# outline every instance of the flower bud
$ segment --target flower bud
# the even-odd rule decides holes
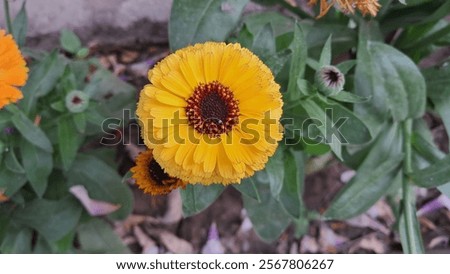
[[[68,110],[73,113],[78,113],[82,112],[88,108],[89,104],[89,96],[85,93],[81,91],[76,90],[72,90],[69,94],[68,93],[65,99],[65,103]]]
[[[341,91],[342,91],[345,83],[345,76],[337,67],[328,65],[329,66],[324,66],[317,71],[315,75],[315,81],[318,87],[318,89],[323,95],[330,96],[335,95]]]

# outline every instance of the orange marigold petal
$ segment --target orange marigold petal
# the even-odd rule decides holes
[[[14,87],[0,83],[0,109],[7,105],[11,103],[14,103],[23,98],[21,91]]]

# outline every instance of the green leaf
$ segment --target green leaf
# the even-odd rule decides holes
[[[258,190],[261,200],[260,202],[245,195],[243,197],[244,206],[252,223],[256,233],[264,240],[268,242],[271,242],[277,239],[290,223],[291,219],[287,213],[285,213],[279,202],[273,198],[268,185],[257,181]],[[258,175],[254,175],[255,179],[257,179]]]
[[[4,161],[6,168],[11,171],[15,173],[25,174],[25,171],[24,169],[17,159],[14,148],[10,148],[9,150],[5,152]]]
[[[78,228],[78,237],[82,251],[89,253],[110,253],[115,254],[130,253],[127,247],[122,243],[121,239],[117,236],[109,225],[103,221],[99,219],[92,219],[87,222],[82,224]]]
[[[283,69],[287,64],[287,63],[291,57],[291,52],[290,54],[289,50],[284,50],[286,51],[283,51],[273,55],[265,61],[265,63],[271,70],[274,76],[277,77],[278,75]]]
[[[239,20],[241,14],[248,0],[174,0],[172,7],[169,25],[169,43],[172,51],[179,49],[191,44],[208,41],[224,41],[231,32],[236,26]]]
[[[384,129],[359,167],[354,178],[348,183],[344,187],[336,196],[333,200],[330,206],[324,214],[326,218],[335,219],[346,219],[361,214],[369,208],[385,194],[398,172],[403,157],[402,152],[402,135],[396,123]]]
[[[370,98],[367,98],[359,96],[349,92],[343,91],[341,91],[335,95],[328,97],[330,98],[337,101],[341,102],[352,103],[361,103],[366,102],[370,100]]]
[[[279,146],[275,153],[269,160],[266,165],[266,171],[268,176],[271,193],[273,198],[277,199],[282,189],[285,176],[284,163],[284,148]]]
[[[131,179],[133,175],[133,173],[129,170],[122,178],[122,182],[123,184],[127,184],[129,179]]]
[[[301,151],[287,150],[284,154],[284,175],[285,173],[282,189],[279,196],[279,200],[281,204],[288,214],[297,219],[304,217],[305,210],[302,196],[303,192],[303,188],[305,172],[304,167],[305,169],[304,156]]]
[[[253,44],[251,48],[253,52],[254,53],[258,56],[259,56],[261,60],[265,61],[269,59],[271,56],[275,54],[276,50],[275,41],[272,28],[270,24],[268,23],[257,33],[254,39]]]
[[[289,100],[293,101],[299,99],[299,95],[300,95],[297,91],[297,85],[298,79],[303,78],[305,70],[307,57],[307,48],[305,36],[303,31],[300,25],[297,22],[294,27],[294,37],[290,47],[292,54],[291,65],[289,71],[289,79],[287,91],[287,95]]]
[[[427,81],[427,91],[429,96],[434,104],[434,108],[438,113],[441,117],[443,122],[446,129],[447,135],[450,136],[450,71],[450,66],[444,66],[443,68],[435,69],[435,68],[424,70],[423,73]]]
[[[11,120],[13,124],[21,134],[26,140],[47,152],[52,152],[53,148],[51,143],[43,131],[38,127],[22,112],[15,106],[10,105],[5,108],[13,114]]]
[[[53,201],[41,199],[36,199],[27,204],[24,208],[19,209],[13,213],[13,218],[18,222],[37,230],[41,234],[50,242],[53,242],[61,239],[75,229],[81,215],[82,209],[81,205],[72,197],[68,197],[63,200]]]
[[[372,138],[369,130],[362,120],[359,118],[351,111],[339,104],[328,101],[320,96],[306,100],[302,106],[307,112],[309,116],[313,121],[323,136],[322,141],[331,146],[331,148],[336,155],[341,159],[341,145],[358,144],[363,144],[369,142]]]
[[[82,134],[84,134],[86,129],[87,122],[86,118],[86,114],[83,112],[81,113],[77,113],[73,114],[73,121],[78,132]]]
[[[255,184],[255,180],[253,177],[249,177],[242,180],[240,184],[233,184],[233,187],[243,194],[258,201],[260,201],[259,193]]]
[[[42,197],[47,187],[48,183],[48,178],[53,168],[53,163],[52,154],[37,147],[27,141],[23,140],[20,147],[22,163],[24,168],[26,172],[25,174],[31,185],[38,197]]]
[[[303,107],[306,111],[321,134],[321,136],[317,136],[321,143],[325,143],[329,145],[331,149],[339,159],[342,159],[342,153],[341,149],[343,140],[340,140],[341,134],[338,132],[334,132],[330,119],[324,109],[323,109],[311,99],[309,99],[304,101]],[[337,133],[339,135],[334,135]]]
[[[89,54],[90,52],[88,48],[84,48],[84,47],[80,49],[79,49],[76,54],[76,57],[80,59],[82,59],[86,58]]]
[[[254,36],[252,33],[250,33],[246,25],[244,25],[241,29],[238,35],[237,40],[243,47],[247,48],[251,48],[253,44]]]
[[[115,219],[124,219],[131,213],[133,204],[133,199],[131,191],[128,186],[121,183],[122,179],[115,169],[112,168],[101,160],[93,156],[88,155],[78,154],[70,169],[65,176],[68,178],[69,185],[83,185],[88,190],[89,196],[93,199],[100,200],[121,205],[120,209],[108,216]]]
[[[66,51],[70,53],[75,54],[81,49],[82,45],[81,41],[75,33],[69,30],[62,30],[61,33],[60,37],[60,41],[62,48]]]
[[[35,65],[30,68],[30,74],[27,83],[23,88],[24,97],[20,103],[20,105],[24,106],[23,109],[25,113],[29,113],[34,105],[37,98],[41,97],[49,93],[55,86],[58,80],[64,73],[66,64],[66,60],[62,57],[58,55],[57,51],[53,51],[53,52],[49,54],[41,61],[40,61]]]
[[[330,35],[325,43],[320,56],[319,65],[321,67],[328,65],[331,65],[331,57],[332,59],[331,46],[332,36]]]
[[[417,118],[422,116],[425,110],[426,96],[426,87],[424,78],[415,64],[405,55],[396,49],[388,45],[377,42],[368,42],[365,49],[358,49],[363,52],[358,58],[358,65],[357,69],[364,71],[364,75],[363,79],[357,79],[360,73],[355,74],[356,84],[356,89],[366,89],[365,95],[372,96],[373,100],[369,103],[377,105],[385,104],[389,109],[395,121],[401,121],[410,118]],[[383,111],[386,108],[382,105],[379,109]],[[366,81],[363,83],[358,81]]]
[[[291,32],[293,28],[295,23],[293,19],[283,15],[281,13],[272,11],[266,11],[268,12],[254,13],[250,14],[244,17],[244,23],[250,33],[255,36],[258,32],[259,33],[264,26],[269,23],[272,27],[273,31],[275,37],[277,37],[288,32]]]
[[[358,215],[362,213],[372,206],[384,193],[392,183],[393,177],[388,174],[397,170],[403,158],[403,154],[388,160],[368,174],[366,173],[357,172],[355,177],[339,192],[326,212],[325,217],[332,219],[347,219]]]
[[[208,186],[204,186],[200,184],[188,184],[185,189],[180,190],[181,195],[183,203],[183,212],[186,217],[194,215],[201,212],[213,203],[220,195],[223,192],[224,188],[221,184],[215,184]]]
[[[415,171],[411,175],[412,179],[416,185],[427,188],[439,186],[450,182],[450,155],[447,155],[446,157],[436,162],[428,167],[427,168]]]
[[[344,75],[348,73],[357,63],[357,61],[355,60],[348,60],[343,62],[342,62],[335,66],[344,74]]]
[[[19,47],[23,47],[25,43],[27,31],[28,29],[28,18],[26,10],[26,1],[23,1],[22,7],[21,8],[14,19],[12,23],[12,30],[13,36]]]
[[[60,155],[63,165],[64,170],[68,170],[75,159],[78,149],[78,140],[79,138],[78,133],[70,116],[60,117],[57,122],[58,130],[58,135],[59,151]]]
[[[32,234],[31,230],[25,227],[13,227],[10,225],[6,232],[0,247],[0,251],[3,253],[17,254],[21,253],[23,254],[27,254],[31,253]]]
[[[2,168],[1,170],[0,168],[0,185],[2,188],[6,188],[4,194],[9,197],[11,197],[15,194],[26,184],[27,180],[27,179],[24,174],[15,173],[6,168]]]

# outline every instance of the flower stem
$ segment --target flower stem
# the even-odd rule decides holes
[[[403,168],[404,172],[402,183],[402,205],[403,211],[400,218],[404,218],[400,223],[401,228],[400,229],[404,234],[404,242],[402,242],[404,253],[423,253],[423,245],[418,224],[416,211],[412,197],[412,190],[411,181],[409,175],[413,171],[412,166],[412,148],[411,144],[412,124],[412,120],[408,119],[403,123],[404,143],[404,164]]]
[[[4,6],[4,11],[7,28],[7,31],[10,33],[12,33],[12,23],[10,13],[9,4],[8,0],[3,0]]]

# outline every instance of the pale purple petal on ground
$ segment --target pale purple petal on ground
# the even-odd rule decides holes
[[[100,216],[107,215],[119,209],[121,205],[109,203],[109,202],[102,201],[91,199],[85,187],[81,185],[76,185],[71,187],[69,191],[79,200],[91,216]]]

